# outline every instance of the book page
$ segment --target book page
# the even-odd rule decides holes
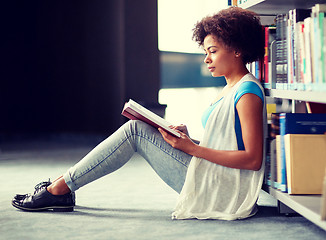
[[[130,99],[128,103],[126,104],[125,109],[128,107],[134,112],[139,115],[141,115],[146,119],[150,121],[151,122],[145,121],[146,122],[156,127],[160,127],[167,131],[175,136],[179,137],[182,135],[169,127],[173,125],[169,123],[169,122],[152,112],[136,102]],[[140,120],[145,120],[140,118]],[[128,118],[133,119],[131,118],[127,116]]]

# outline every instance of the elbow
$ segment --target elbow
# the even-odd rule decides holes
[[[256,151],[247,151],[247,160],[248,158],[247,165],[247,169],[250,170],[255,171],[259,171],[261,169],[263,162],[263,152],[262,148],[261,151],[257,151],[257,149],[254,150]]]
[[[250,165],[250,170],[257,171],[259,171],[261,169],[262,165],[262,158],[261,157],[254,159],[252,162],[251,167]]]
[[[252,170],[255,171],[259,171],[261,169],[262,165],[263,164],[261,164],[253,166]]]
[[[246,163],[244,168],[248,170],[257,171],[259,171],[261,169],[263,160],[263,154],[252,154],[248,153]]]

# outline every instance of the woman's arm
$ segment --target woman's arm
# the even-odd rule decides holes
[[[240,121],[242,132],[242,136],[245,148],[245,151],[231,151],[217,150],[197,145],[188,138],[186,134],[182,134],[181,138],[176,138],[163,131],[162,129],[159,129],[164,139],[174,147],[194,156],[202,158],[214,163],[227,167],[240,169],[259,170],[262,164],[263,152],[263,105],[261,99],[257,96],[253,94],[244,94],[239,100],[236,106]]]

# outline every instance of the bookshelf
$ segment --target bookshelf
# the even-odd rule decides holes
[[[321,205],[322,195],[290,195],[270,187],[263,189],[279,201],[326,231],[326,221],[321,220]],[[292,9],[299,8],[310,8],[318,3],[326,3],[326,0],[313,0],[309,1],[305,0],[244,0],[238,1],[238,6],[247,9],[254,11],[262,16],[262,22],[264,25],[263,16],[275,16],[276,14],[287,13]],[[302,91],[294,90],[272,89],[266,89],[266,96],[273,98],[296,100],[293,102],[300,101],[307,102],[326,103],[326,91]],[[272,22],[267,23],[271,24]]]
[[[288,90],[272,89],[266,89],[265,91],[266,95],[273,98],[288,99],[300,101],[304,101],[320,103],[325,103],[326,105],[326,92],[320,91],[322,92],[313,91],[315,92],[307,91]]]
[[[281,192],[273,188],[269,188],[269,194],[290,208],[318,226],[325,230],[326,230],[326,221],[322,221],[320,213],[321,213],[321,196],[319,195],[290,195],[286,193]]]
[[[241,0],[242,3],[237,5],[240,7],[248,9],[256,12],[262,15],[275,15],[281,13],[286,13],[290,10],[296,8],[310,8],[314,5],[318,3],[325,3],[325,0]]]

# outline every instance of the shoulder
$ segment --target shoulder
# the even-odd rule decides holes
[[[264,102],[264,96],[262,88],[259,86],[259,82],[250,80],[248,81],[243,81],[239,86],[236,91],[235,96],[235,105],[243,95],[250,93],[256,95]]]

